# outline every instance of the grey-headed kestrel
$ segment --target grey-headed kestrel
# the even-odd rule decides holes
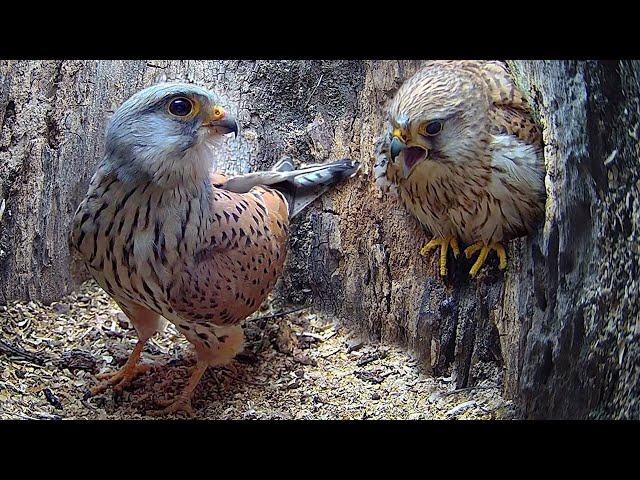
[[[543,215],[545,200],[545,170],[542,153],[542,134],[532,117],[528,106],[520,91],[516,89],[504,65],[495,61],[432,61],[427,63],[413,76],[403,83],[388,107],[389,122],[377,145],[375,172],[376,182],[383,190],[398,194],[405,205],[434,236],[419,252],[424,255],[433,248],[440,247],[440,275],[446,275],[447,252],[450,248],[456,258],[459,253],[458,239],[470,246],[464,251],[467,258],[479,251],[479,256],[469,272],[474,278],[492,249],[498,253],[500,270],[506,268],[506,254],[501,242],[530,233]]]
[[[218,97],[212,92],[190,84],[159,84],[136,93],[115,112],[107,129],[105,155],[91,181],[86,196],[77,209],[70,238],[71,249],[81,256],[95,280],[116,302],[134,325],[139,339],[125,366],[115,374],[102,375],[107,380],[92,390],[94,395],[111,386],[120,390],[145,368],[137,364],[145,343],[163,324],[162,317],[173,323],[195,348],[197,364],[185,388],[177,398],[167,403],[161,412],[185,411],[192,415],[191,396],[207,367],[227,364],[242,349],[244,337],[240,322],[258,309],[282,272],[287,250],[288,219],[337,182],[355,174],[360,164],[347,160],[295,170],[291,160],[282,160],[272,171],[253,173],[229,179],[212,171],[212,152],[225,134],[238,131],[237,121],[220,106]]]

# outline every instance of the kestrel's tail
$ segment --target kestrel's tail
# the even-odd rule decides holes
[[[252,188],[259,185],[268,186],[276,189],[284,195],[288,203],[290,216],[294,217],[317,198],[326,192],[333,185],[354,175],[360,167],[360,163],[349,159],[345,159],[323,164],[316,164],[296,170],[292,160],[285,156],[269,171],[252,173],[231,178],[222,185],[224,189],[238,193],[246,193]]]

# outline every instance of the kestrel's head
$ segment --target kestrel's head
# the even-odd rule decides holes
[[[404,178],[408,178],[417,168],[429,168],[429,162],[456,162],[461,163],[472,158],[485,149],[481,144],[487,140],[488,130],[487,124],[488,102],[483,86],[479,84],[472,74],[452,63],[442,62],[433,62],[426,65],[401,86],[390,105],[389,112],[393,132],[390,146],[391,160],[399,166]]]
[[[220,106],[218,97],[212,92],[192,84],[163,83],[141,90],[125,101],[112,117],[106,133],[105,163],[114,170],[123,182],[153,181],[162,186],[170,188],[182,183],[194,182],[207,178],[213,162],[211,148],[216,146],[223,135],[231,132],[238,133],[237,120]]]

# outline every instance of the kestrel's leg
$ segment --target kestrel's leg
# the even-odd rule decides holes
[[[114,373],[108,373],[95,375],[98,380],[107,380],[90,390],[90,396],[97,395],[112,386],[115,391],[120,391],[125,387],[130,384],[132,380],[140,374],[146,372],[154,366],[150,365],[136,365],[139,359],[146,343],[146,341],[139,340],[124,366],[118,371]]]
[[[101,393],[113,385],[114,391],[119,391],[131,383],[132,380],[140,374],[146,372],[154,366],[150,365],[137,365],[145,345],[148,340],[158,329],[161,324],[161,320],[159,315],[139,305],[134,306],[115,300],[132,322],[138,335],[138,341],[124,366],[118,372],[95,375],[98,380],[106,380],[91,390],[88,395],[91,396]]]
[[[198,360],[187,384],[179,395],[175,399],[156,402],[165,408],[161,410],[148,411],[147,413],[154,416],[158,416],[179,411],[185,411],[190,417],[194,416],[194,411],[191,404],[191,398],[195,389],[208,366],[228,366],[237,353],[242,350],[244,343],[244,333],[241,327],[237,325],[225,327],[217,327],[211,324],[207,336],[209,340],[205,341],[198,335],[188,339],[195,347]],[[191,332],[207,327],[204,325],[191,328]]]
[[[451,248],[456,258],[459,256],[459,248],[457,238],[454,236],[450,236],[445,238],[434,238],[429,242],[420,250],[420,254],[424,256],[428,252],[440,245],[440,275],[444,277],[447,273],[446,262],[448,249]]]
[[[470,258],[478,249],[480,253],[476,261],[470,271],[470,276],[473,278],[485,262],[490,250],[495,250],[499,258],[499,269],[504,270],[507,265],[506,253],[504,248],[500,242],[490,242],[488,245],[483,242],[479,242],[466,248],[465,253],[466,258]]]

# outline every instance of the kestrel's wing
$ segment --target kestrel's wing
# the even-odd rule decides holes
[[[498,228],[504,231],[501,236],[508,239],[528,234],[534,222],[532,219],[540,217],[544,203],[539,186],[544,184],[544,168],[541,151],[542,141],[542,133],[532,116],[528,105],[521,92],[515,88],[503,64],[496,62],[489,62],[483,68],[483,75],[492,100],[492,105],[489,111],[490,119],[490,131],[494,136],[490,146],[492,154],[492,171],[497,181],[492,181],[488,187],[490,194],[499,201],[501,206],[502,222]]]
[[[210,180],[212,185],[217,188],[221,188],[228,179],[228,177],[220,173],[216,172],[211,172],[210,175]]]
[[[513,135],[528,144],[538,146],[542,146],[542,132],[533,119],[528,111],[519,110],[506,105],[495,105],[489,112],[491,123],[490,133],[494,135],[507,134]]]
[[[286,253],[287,241],[288,210],[286,201],[280,192],[267,188],[257,187],[244,195],[215,188],[211,200],[211,223],[194,255],[185,259],[184,269],[178,273],[175,284],[171,286],[169,296],[171,305],[181,317],[196,323],[223,325],[237,324],[257,309],[274,285],[282,269]]]
[[[492,103],[489,113],[492,126],[491,133],[495,135],[505,134],[515,135],[526,143],[538,146],[542,145],[542,132],[531,116],[530,108],[522,93],[515,87],[504,65],[499,62],[486,62],[481,69],[481,75],[487,87]]]
[[[229,178],[221,187],[230,192],[245,193],[257,185],[270,186],[281,192],[285,197],[288,204],[290,216],[294,217],[313,201],[327,191],[334,184],[355,174],[359,168],[359,163],[346,159],[323,164],[308,165],[303,168],[296,170],[291,159],[284,157],[270,171],[245,174]]]
[[[210,222],[192,256],[185,257],[183,270],[179,272],[174,285],[169,288],[171,305],[181,317],[202,324],[230,325],[237,324],[257,309],[273,287],[283,268],[287,247],[287,231],[290,212],[296,213],[299,205],[307,206],[311,197],[316,198],[333,184],[356,173],[360,165],[347,159],[292,171],[281,162],[277,165],[279,171],[261,172],[227,179],[220,187],[214,187],[210,207]],[[261,185],[270,183],[274,188]]]

